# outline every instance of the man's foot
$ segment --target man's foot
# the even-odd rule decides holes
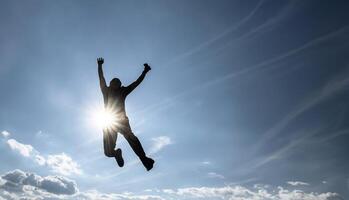
[[[124,165],[124,161],[122,155],[122,151],[119,147],[115,152],[115,157],[117,164],[118,162],[119,167],[123,167]]]
[[[155,162],[153,159],[146,157],[143,159],[142,158],[142,162],[145,167],[146,167],[147,171],[151,170],[152,169]]]

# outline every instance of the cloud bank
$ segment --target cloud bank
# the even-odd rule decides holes
[[[120,193],[103,193],[96,190],[79,191],[76,182],[63,176],[41,176],[34,173],[26,172],[17,169],[3,174],[0,179],[0,199],[11,199],[15,200],[20,199],[63,199],[70,200],[74,199],[87,200],[92,200],[96,199],[103,200],[124,200],[128,199],[139,200],[153,200],[182,199],[193,199],[238,200],[337,200],[341,199],[339,195],[335,193],[327,192],[323,193],[307,192],[297,189],[288,190],[282,187],[276,187],[256,185],[251,188],[238,185],[231,185],[220,187],[190,187],[174,189],[157,189],[153,190],[149,189],[140,194],[128,192]]]

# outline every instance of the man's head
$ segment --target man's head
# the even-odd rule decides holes
[[[117,89],[121,87],[121,81],[117,78],[113,78],[110,82],[110,87],[114,89]]]

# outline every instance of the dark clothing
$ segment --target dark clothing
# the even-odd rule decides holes
[[[129,88],[128,87],[124,87],[122,86],[117,90],[113,90],[109,87],[102,89],[103,97],[104,101],[104,105],[105,109],[110,109],[114,112],[121,116],[126,117],[125,102],[126,97],[129,92],[128,93]]]
[[[133,133],[129,124],[128,118],[126,118],[119,124],[121,125],[112,130],[104,130],[103,133],[104,152],[107,157],[114,157],[116,150],[115,152],[116,143],[118,132],[123,135],[133,150],[142,161],[145,157],[145,153],[143,149],[141,144],[138,139]]]
[[[102,87],[101,85],[101,89],[103,94],[104,102],[104,107],[107,109],[111,109],[119,115],[123,116],[121,117],[126,117],[125,104],[125,100],[129,93],[130,94],[143,80],[145,76],[146,72],[147,71],[143,71],[139,78],[134,82],[128,86],[127,87],[121,86],[120,88],[116,89],[110,88],[112,87],[107,87],[106,85]]]
[[[105,78],[101,79],[101,89],[103,94],[104,102],[104,108],[110,110],[117,115],[117,123],[112,127],[108,129],[103,130],[103,136],[104,152],[106,156],[111,157],[116,157],[116,149],[115,151],[117,137],[118,133],[122,134],[130,145],[133,150],[141,160],[143,163],[147,158],[140,142],[136,136],[132,132],[129,122],[125,109],[125,100],[128,94],[129,94],[141,83],[144,78],[147,71],[143,71],[139,78],[133,83],[126,87],[121,86],[117,89],[113,89],[112,87],[107,87],[104,79]]]

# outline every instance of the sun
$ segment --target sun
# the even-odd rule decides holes
[[[89,121],[92,122],[94,126],[100,129],[105,129],[109,130],[114,128],[116,126],[118,118],[117,117],[117,113],[111,109],[106,108],[101,108],[99,109],[94,109],[94,111],[90,112],[91,119],[93,119]]]

